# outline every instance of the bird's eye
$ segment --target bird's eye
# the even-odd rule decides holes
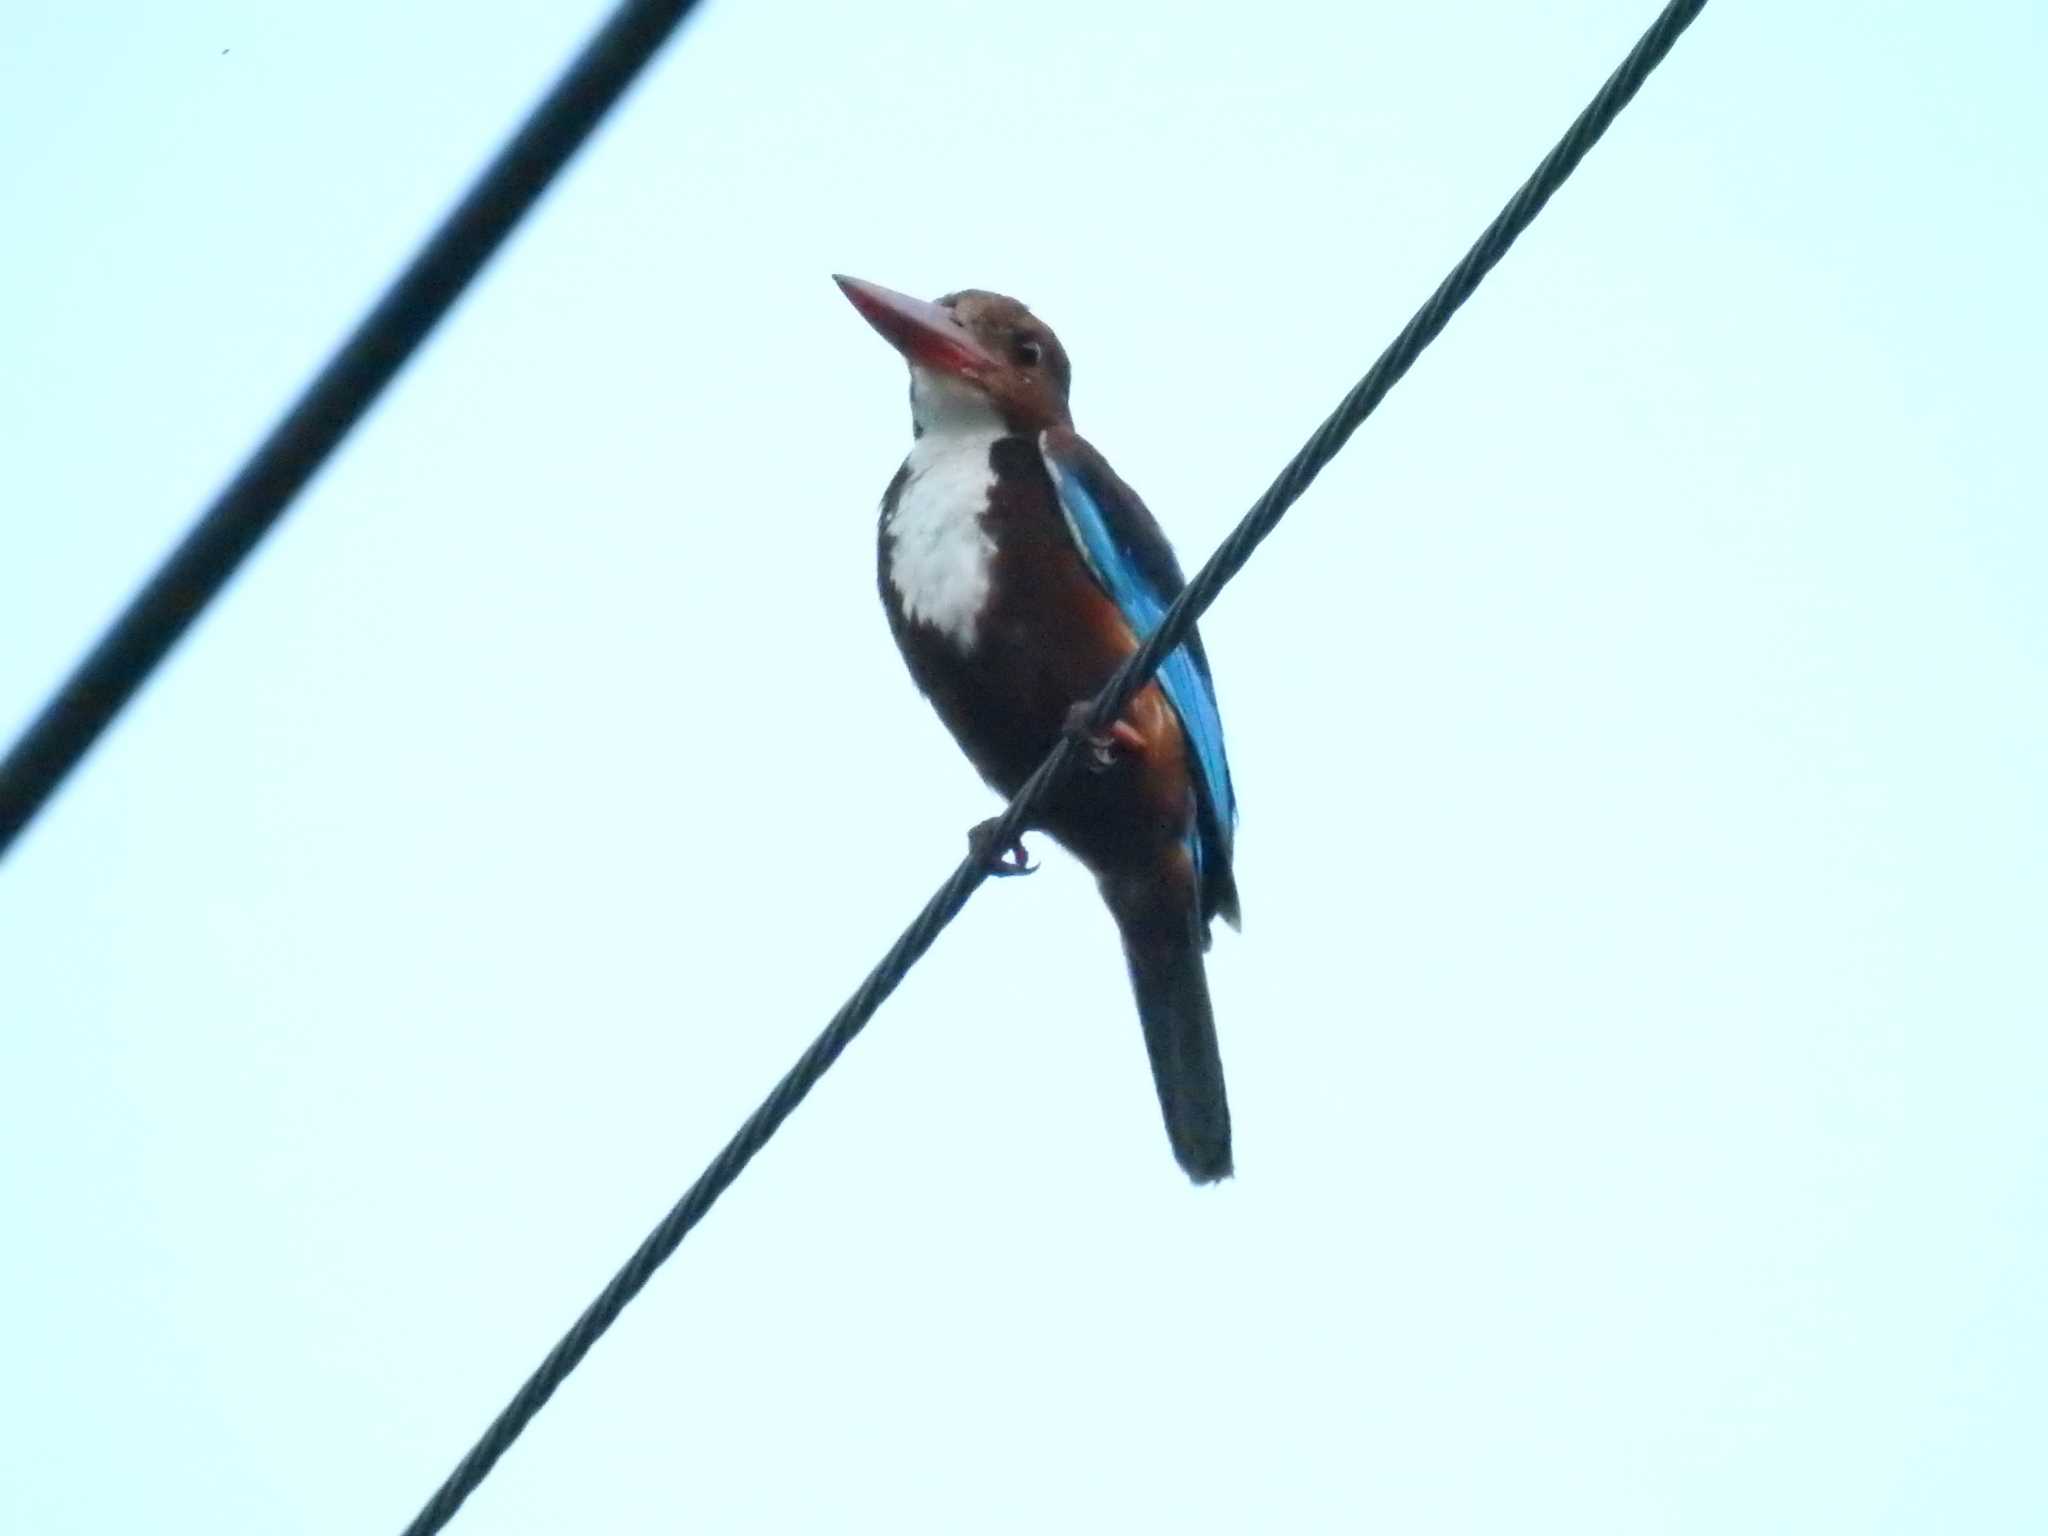
[[[1028,368],[1037,366],[1042,358],[1042,348],[1036,340],[1022,339],[1015,343],[1012,349],[1012,360],[1020,366]]]

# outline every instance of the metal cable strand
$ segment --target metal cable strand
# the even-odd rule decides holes
[[[1390,346],[1205,564],[1150,637],[1099,693],[1088,716],[1089,730],[1106,729],[1300,495],[1440,331],[1594,144],[1705,5],[1707,0],[1673,0],[1555,148]],[[550,1353],[410,1525],[404,1536],[427,1536],[440,1530],[600,1337],[827,1071],[989,875],[987,859],[972,853],[961,862],[801,1057]],[[1072,758],[1073,739],[1064,737],[1022,787],[987,838],[998,849],[1025,828]]]
[[[698,0],[624,0],[357,326],[0,761],[0,858],[61,785],[472,281]]]
[[[1434,339],[1570,175],[1705,6],[1708,0],[1672,0],[1560,141],[1358,383],[1230,533],[1161,620],[1161,624],[1100,693],[1088,715],[1089,729],[1100,732],[1110,725],[1294,503]],[[1006,817],[991,840],[997,846],[1022,828],[1027,816]]]

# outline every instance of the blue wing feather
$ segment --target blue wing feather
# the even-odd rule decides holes
[[[1092,475],[1084,459],[1048,433],[1041,440],[1041,449],[1068,526],[1089,567],[1141,641],[1154,630],[1180,589],[1181,579],[1162,536],[1142,507],[1111,477]],[[1167,656],[1157,676],[1191,747],[1198,796],[1209,815],[1197,817],[1191,840],[1198,873],[1215,857],[1227,864],[1237,813],[1224,744],[1222,724],[1213,686],[1198,648],[1184,643]]]

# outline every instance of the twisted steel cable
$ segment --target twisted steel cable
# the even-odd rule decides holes
[[[1319,473],[1443,328],[1625,107],[1707,1],[1672,0],[1573,125],[1414,317],[1203,566],[1143,645],[1104,687],[1086,716],[1085,732],[1106,730]],[[544,1360],[408,1527],[404,1536],[428,1536],[442,1528],[571,1372],[821,1078],[989,875],[989,859],[977,851],[964,859],[799,1059]],[[1068,735],[1032,774],[986,837],[985,848],[1000,849],[1024,831],[1068,766],[1076,746]]]

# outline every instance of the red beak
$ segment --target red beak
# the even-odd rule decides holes
[[[836,274],[834,280],[863,317],[913,364],[972,380],[984,380],[1001,366],[944,307],[859,279]]]

